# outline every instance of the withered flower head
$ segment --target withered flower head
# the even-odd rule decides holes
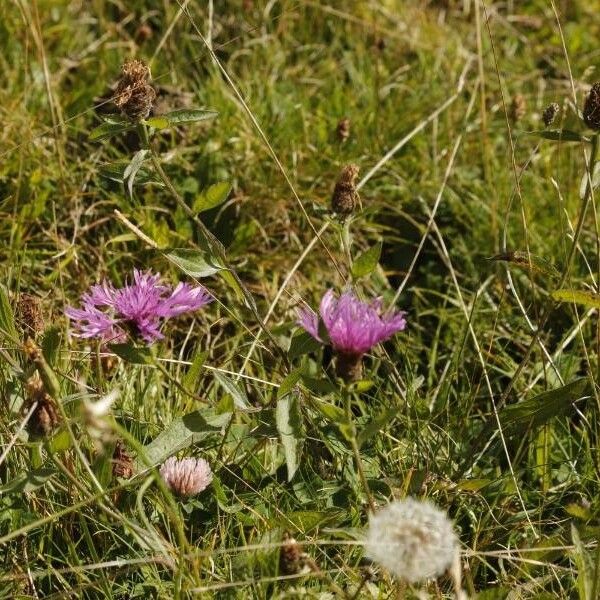
[[[544,110],[542,114],[542,119],[545,126],[548,127],[553,123],[560,109],[559,104],[555,102],[548,105]]]
[[[133,471],[133,462],[132,458],[125,448],[124,443],[120,440],[118,440],[115,446],[112,459],[112,468],[113,476],[127,479],[131,478]]]
[[[513,97],[511,104],[511,117],[514,122],[518,122],[520,120],[524,117],[526,113],[527,105],[525,97],[521,94],[518,94]]]
[[[17,306],[17,318],[25,337],[35,337],[44,330],[44,321],[39,297],[22,292],[19,296]]]
[[[350,127],[351,123],[349,117],[344,117],[338,122],[337,129],[337,133],[338,139],[342,142],[346,141],[350,135]]]
[[[147,118],[150,113],[153,103],[156,97],[156,92],[153,87],[149,84],[150,74],[149,68],[140,60],[133,59],[125,62],[122,67],[122,72],[116,88],[114,103],[131,121],[138,121]]]
[[[282,545],[280,549],[279,566],[280,573],[284,575],[291,575],[298,574],[301,570],[303,566],[303,550],[301,545],[292,537],[290,533],[286,531],[283,535]]]
[[[60,418],[55,401],[47,392],[42,381],[37,373],[28,379],[25,385],[26,396],[25,408],[28,413],[34,406],[28,425],[31,432],[36,435],[41,436],[48,436],[57,427],[60,422]]]
[[[591,88],[585,100],[583,112],[583,118],[586,125],[593,130],[600,131],[600,82],[596,82]]]
[[[332,211],[342,216],[347,216],[354,212],[359,201],[359,196],[356,190],[356,181],[359,171],[359,167],[354,164],[350,164],[343,167],[334,189],[331,201]]]

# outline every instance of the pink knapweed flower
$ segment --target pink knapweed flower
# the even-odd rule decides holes
[[[208,487],[212,480],[213,475],[210,467],[207,461],[201,458],[196,459],[192,458],[176,459],[175,457],[171,457],[164,462],[159,471],[161,476],[170,489],[179,496],[189,496],[197,494],[201,492]]]
[[[166,320],[184,313],[196,310],[213,300],[203,286],[193,287],[185,283],[180,283],[173,289],[169,286],[161,283],[160,275],[135,269],[133,275],[133,281],[122,288],[116,288],[108,282],[92,286],[81,298],[82,308],[68,307],[64,312],[72,321],[76,329],[76,336],[86,338],[98,337],[105,341],[122,342],[130,335],[142,337],[148,344],[164,337],[160,330],[162,323]]]
[[[338,353],[337,364],[338,374],[345,379],[356,379],[360,374],[360,362],[364,354],[377,344],[388,339],[406,327],[405,312],[394,312],[382,313],[382,303],[380,298],[369,303],[360,301],[351,291],[345,291],[337,299],[332,289],[328,290],[322,298],[319,309],[320,316],[327,331],[332,347]],[[319,316],[311,309],[301,309],[298,314],[298,324],[316,339],[323,342],[319,334]]]

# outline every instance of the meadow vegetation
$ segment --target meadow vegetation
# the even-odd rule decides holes
[[[174,0],[3,0],[0,27],[0,550],[0,598],[477,598],[488,600],[600,598],[600,469],[598,449],[600,430],[600,233],[596,199],[600,90],[593,88],[599,56],[600,4],[586,0],[330,0]],[[371,535],[364,551],[370,515],[373,527],[397,536],[386,557]],[[396,551],[414,544],[413,560],[430,563],[421,576]]]

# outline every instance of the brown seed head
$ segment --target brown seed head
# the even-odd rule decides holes
[[[19,295],[17,306],[17,318],[23,332],[24,337],[31,337],[35,338],[38,334],[42,332],[44,328],[44,322],[40,300],[37,296],[25,293]]]
[[[286,531],[283,535],[282,545],[280,550],[279,567],[280,573],[286,575],[291,575],[298,574],[303,566],[302,562],[303,554],[302,546],[292,537],[290,533]]]
[[[349,138],[350,134],[350,127],[351,123],[349,117],[344,117],[338,122],[337,129],[337,135],[339,140],[343,142]]]
[[[125,448],[124,443],[120,440],[118,440],[115,446],[112,459],[112,468],[113,476],[127,479],[131,478],[133,471],[133,462],[132,458]]]
[[[37,373],[28,379],[25,385],[25,389],[27,396],[25,404],[26,413],[35,405],[28,424],[29,430],[34,434],[40,436],[48,436],[57,427],[61,420],[54,400],[46,391],[43,383]]]
[[[516,122],[520,120],[526,115],[527,105],[525,97],[521,94],[518,94],[513,97],[511,104],[511,117],[514,122]]]
[[[133,59],[127,61],[123,64],[121,76],[117,84],[114,103],[131,121],[138,121],[147,118],[150,113],[154,101],[156,97],[156,92],[153,87],[149,84],[150,74],[150,70],[142,61]]]
[[[359,171],[359,167],[354,164],[350,164],[343,167],[334,189],[331,201],[331,205],[333,212],[343,216],[351,215],[355,210],[360,199],[356,187],[356,181]]]
[[[556,103],[552,103],[547,106],[544,110],[542,114],[542,119],[545,126],[548,127],[553,123],[556,117],[560,110],[560,106]]]
[[[583,118],[586,125],[593,130],[600,131],[600,82],[596,82],[591,88],[585,100],[583,112]]]

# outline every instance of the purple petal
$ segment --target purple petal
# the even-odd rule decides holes
[[[318,316],[312,309],[308,308],[302,308],[304,309],[299,309],[297,313],[298,317],[297,324],[304,328],[309,334],[319,341],[322,342],[318,332],[319,326],[319,320]]]
[[[213,300],[205,288],[201,286],[193,287],[185,283],[179,283],[168,298],[162,300],[157,309],[157,314],[165,318],[169,318],[175,316],[188,312],[194,311],[209,303]]]

